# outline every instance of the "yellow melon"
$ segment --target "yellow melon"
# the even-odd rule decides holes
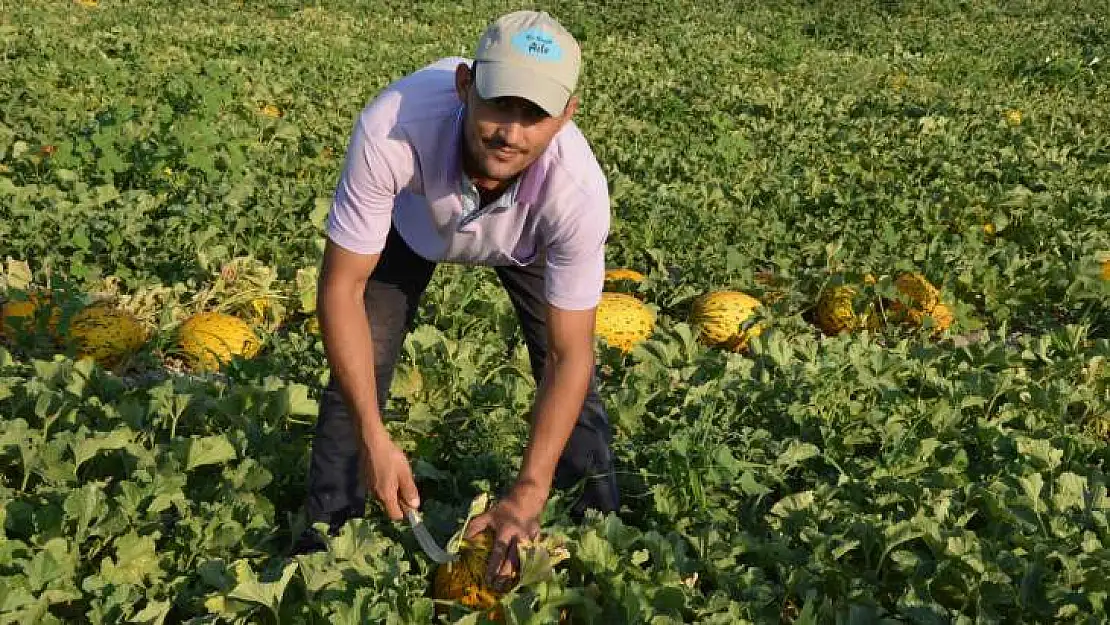
[[[139,350],[146,341],[147,333],[145,329],[135,316],[124,310],[108,304],[95,304],[78,312],[71,321],[67,338],[76,346],[78,358],[90,358],[104,366],[115,366]]]
[[[900,322],[916,327],[921,327],[926,317],[932,318],[935,333],[943,332],[952,324],[954,317],[950,308],[941,301],[941,292],[926,279],[921,273],[905,273],[899,275],[895,281],[895,286],[901,295],[911,302],[908,306],[901,301],[894,301],[890,307],[892,317]]]
[[[56,330],[61,318],[61,308],[51,302],[50,294],[29,293],[26,299],[14,299],[4,302],[0,309],[0,335],[13,338],[20,332],[31,333],[35,332],[39,315],[49,315],[46,321],[48,331],[53,335]]]
[[[459,558],[455,561],[439,565],[436,570],[433,582],[433,598],[441,600],[453,601],[471,609],[488,611],[486,616],[496,622],[504,622],[504,615],[498,601],[501,596],[499,591],[485,583],[485,574],[492,543],[492,534],[488,530],[471,539],[464,540],[459,552]]]
[[[743,326],[744,322],[753,316],[761,304],[759,300],[743,292],[724,290],[719,290],[704,294],[695,300],[691,309],[690,322],[698,331],[700,341],[708,345],[721,347],[734,351],[741,351],[747,346],[750,340],[762,332],[762,324],[758,324],[746,329]]]
[[[864,311],[855,311],[855,302],[858,292],[854,287],[847,285],[837,285],[825,289],[818,301],[815,314],[815,322],[824,334],[831,336],[846,332],[851,332],[865,328],[874,331],[878,330],[882,324],[881,316],[872,306],[868,306]]]
[[[603,292],[596,312],[595,323],[595,334],[608,344],[626,353],[630,351],[636,344],[649,338],[654,330],[655,314],[637,298],[623,293]]]
[[[606,270],[604,279],[606,283],[622,281],[641,282],[646,278],[643,274],[633,269],[621,268]]]
[[[197,369],[210,371],[218,369],[229,362],[233,357],[252,358],[257,354],[261,346],[260,340],[248,324],[238,317],[218,312],[202,312],[193,315],[184,321],[179,328],[178,337],[179,346],[192,366]]]

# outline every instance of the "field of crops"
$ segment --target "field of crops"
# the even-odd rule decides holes
[[[585,58],[579,123],[610,179],[613,217],[607,265],[642,271],[644,281],[621,285],[653,308],[653,336],[627,354],[598,343],[601,392],[613,420],[625,510],[571,524],[566,493],[553,496],[544,527],[568,556],[547,576],[532,570],[503,601],[508,623],[642,623],[1104,623],[1110,618],[1110,169],[1110,16],[1099,0],[981,2],[976,0],[572,1],[542,3],[580,38]],[[433,566],[408,530],[375,510],[344,528],[325,553],[287,555],[304,524],[301,507],[318,394],[328,371],[312,316],[323,225],[355,115],[386,83],[440,57],[469,54],[488,21],[521,5],[483,0],[468,2],[0,1],[0,301],[49,296],[61,312],[52,331],[49,308],[4,329],[0,351],[0,623],[479,623],[485,615],[432,601]],[[490,270],[441,265],[428,292],[394,380],[388,427],[414,462],[426,521],[441,541],[456,529],[474,496],[508,486],[518,467],[535,387],[510,303]],[[837,285],[855,285],[854,305],[897,296],[895,277],[920,272],[938,287],[955,320],[943,331],[897,324],[827,336],[813,323],[817,299]],[[257,354],[205,372],[188,361],[177,339],[183,320],[203,309],[245,318],[262,343]],[[741,353],[702,344],[688,315],[695,297],[719,288],[759,297],[762,333]],[[71,322],[82,307],[100,299],[131,311],[145,335],[138,353],[106,367],[76,356]]]

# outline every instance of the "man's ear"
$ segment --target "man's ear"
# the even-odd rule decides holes
[[[578,109],[579,101],[577,95],[572,95],[569,99],[560,118],[560,125],[563,125],[571,119]]]
[[[473,83],[473,75],[470,66],[466,63],[460,63],[456,66],[455,77],[456,92],[461,101],[465,102],[467,98],[467,94],[469,89]]]

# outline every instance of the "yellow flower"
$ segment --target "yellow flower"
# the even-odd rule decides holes
[[[1021,109],[1010,109],[1006,111],[1005,116],[1006,121],[1012,126],[1017,126],[1021,124],[1023,118]]]
[[[76,3],[82,6],[90,8],[94,8],[98,6],[98,0],[75,0]]]
[[[904,88],[907,84],[908,80],[908,76],[904,73],[899,73],[891,79],[892,87],[896,92]]]
[[[275,118],[280,117],[281,113],[280,109],[276,105],[269,104],[262,107],[261,112],[264,116]]]
[[[996,229],[993,223],[987,222],[982,227],[984,234],[989,237],[994,236],[996,232]]]

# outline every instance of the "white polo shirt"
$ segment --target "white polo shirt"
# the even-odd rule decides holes
[[[480,209],[463,191],[469,182],[461,170],[462,106],[455,89],[455,67],[471,60],[450,56],[394,82],[365,107],[355,125],[327,223],[327,235],[332,242],[355,253],[372,254],[383,250],[391,222],[414,252],[432,261],[481,265],[543,265],[545,281],[544,296],[549,303],[563,309],[586,309],[597,305],[603,285],[605,242],[611,221],[607,181],[583,134],[569,121],[541,155],[500,199]]]

